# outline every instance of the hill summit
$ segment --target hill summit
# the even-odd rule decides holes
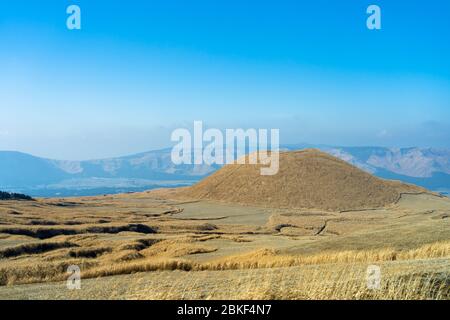
[[[313,149],[307,149],[302,151],[286,152],[280,152],[280,161],[278,174],[271,176],[260,175],[260,165],[236,164],[229,164],[193,186],[181,189],[174,192],[175,197],[198,199],[207,199],[235,203],[279,208],[304,208],[337,211],[367,209],[384,207],[397,201],[403,193],[418,193],[427,191],[419,187],[395,181],[380,179],[341,160],[323,152]]]

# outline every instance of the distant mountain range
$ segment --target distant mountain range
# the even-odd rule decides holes
[[[404,148],[364,147],[346,147],[319,145],[300,144],[284,146],[284,150],[292,150],[308,148],[317,148],[352,164],[360,168],[381,178],[397,180],[415,184],[431,190],[441,192],[447,195],[450,190],[450,149],[434,148],[420,148],[416,147]]]
[[[5,191],[26,193],[32,196],[73,196],[140,191],[160,187],[168,187],[190,185],[217,170],[220,166],[196,165],[174,165],[170,159],[171,148],[122,157],[98,160],[78,161],[66,161],[46,159],[19,152],[0,151],[0,190]],[[432,190],[444,193],[448,193],[450,189],[450,149],[420,148],[349,147],[303,144],[281,146],[280,150],[295,150],[309,148],[316,148],[342,159],[364,170],[382,178],[395,179],[419,185]]]

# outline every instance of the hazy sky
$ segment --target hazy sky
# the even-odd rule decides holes
[[[450,4],[449,0],[385,1],[380,0],[310,1],[181,0],[75,1],[16,0],[0,1],[0,150],[16,150],[58,159],[88,159],[122,155],[170,146],[170,132],[175,128],[192,126],[193,120],[203,120],[209,127],[228,128],[280,128],[281,143],[307,142],[346,145],[422,146],[450,147]],[[372,32],[366,28],[366,7],[372,3],[380,5],[382,12],[382,30]],[[66,29],[66,7],[74,3],[81,7],[82,30]]]

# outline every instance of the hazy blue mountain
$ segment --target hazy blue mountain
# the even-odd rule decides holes
[[[122,157],[88,161],[65,161],[46,159],[18,152],[12,152],[6,151],[0,152],[0,190],[16,192],[23,192],[35,196],[55,196],[88,195],[137,191],[160,187],[189,185],[214,171],[218,168],[205,165],[185,165],[175,166],[170,159],[171,148]]]
[[[159,187],[189,185],[214,172],[220,166],[196,165],[174,165],[171,161],[170,156],[171,148],[127,156],[107,159],[83,161],[65,161],[46,159],[18,152],[0,152],[0,190],[27,193],[33,196],[60,196],[83,195],[139,191]],[[340,158],[364,170],[381,177],[391,179],[396,179],[423,186],[429,189],[448,193],[450,189],[450,149],[422,148],[348,147],[304,144],[295,145],[282,145],[281,150],[295,150],[314,147],[322,150]]]
[[[34,185],[47,184],[63,180],[70,177],[70,175],[56,166],[49,160],[36,157],[23,153],[18,152],[0,151],[0,189],[5,189],[26,187]]]
[[[127,156],[115,158],[86,161],[61,161],[51,160],[52,164],[57,168],[73,177],[80,178],[121,178],[136,179],[159,180],[195,180],[208,174],[216,169],[206,165],[174,165],[171,160],[171,149],[163,149],[161,150],[153,151]]]

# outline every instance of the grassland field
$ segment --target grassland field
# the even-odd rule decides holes
[[[338,212],[304,209],[278,209],[232,204],[214,201],[182,201],[165,198],[152,191],[134,194],[62,199],[39,199],[35,201],[0,201],[0,298],[9,299],[263,299],[450,299],[450,199],[431,194],[404,194],[395,204],[381,209]],[[81,290],[70,290],[66,287],[67,269],[69,265],[77,265],[81,268],[82,286]],[[374,291],[367,287],[366,271],[369,264],[381,267],[381,287]]]

